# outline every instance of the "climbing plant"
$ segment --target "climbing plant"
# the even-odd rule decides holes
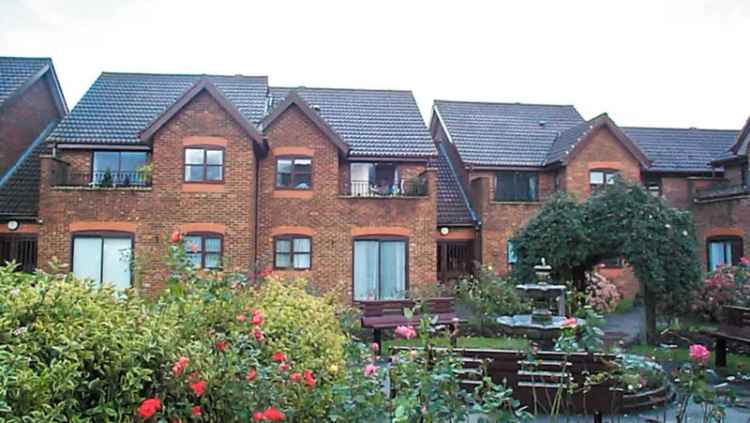
[[[583,289],[586,273],[605,257],[623,257],[632,268],[639,281],[645,307],[646,341],[656,343],[656,307],[666,313],[673,313],[689,302],[689,296],[700,283],[701,271],[697,255],[691,212],[671,207],[662,200],[651,195],[639,185],[619,180],[595,193],[587,200],[579,203],[566,194],[557,194],[548,200],[537,215],[512,238],[518,257],[518,262],[514,272],[516,277],[528,280],[533,277],[534,267],[543,257],[553,267],[555,276],[561,280],[575,282],[578,289]]]

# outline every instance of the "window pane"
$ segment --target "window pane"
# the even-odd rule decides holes
[[[309,174],[296,174],[295,177],[294,187],[298,189],[309,189],[311,186],[311,175]]]
[[[285,268],[290,267],[290,254],[288,253],[276,253],[276,259],[275,261],[276,267],[281,268]]]
[[[200,181],[204,180],[204,169],[203,165],[187,165],[185,168],[185,181]]]
[[[517,258],[514,245],[511,241],[507,241],[507,260],[508,264],[514,264],[517,262]]]
[[[115,173],[118,169],[119,153],[117,152],[94,152],[94,172],[102,172],[108,169]]]
[[[597,171],[594,171],[590,172],[590,184],[603,184],[604,182],[604,176],[603,172]]]
[[[201,264],[201,253],[188,253],[187,255],[187,259],[190,264],[194,267],[196,268],[200,268]]]
[[[277,169],[276,182],[277,186],[286,187],[291,186],[291,182],[292,162],[290,159],[279,159],[277,162]]]
[[[206,180],[211,181],[221,181],[223,178],[223,167],[221,166],[208,166],[206,169]]]
[[[310,260],[310,253],[305,253],[301,254],[295,253],[294,256],[294,269],[308,269],[311,267]]]
[[[310,238],[295,238],[294,241],[294,249],[295,253],[298,252],[310,252],[311,242]]]
[[[202,245],[200,236],[185,236],[183,240],[185,251],[188,253],[201,252]]]
[[[355,300],[378,299],[379,297],[378,283],[379,273],[379,241],[374,241],[355,241],[354,247],[354,294]]]
[[[185,164],[203,164],[204,156],[204,149],[185,149]]]
[[[727,264],[728,262],[726,255],[726,250],[725,243],[721,242],[709,242],[709,270],[712,271],[721,265]]]
[[[290,159],[279,159],[277,162],[277,172],[280,173],[291,173],[292,171],[292,160]]]
[[[212,237],[209,237],[205,238],[205,251],[207,252],[220,253],[221,251],[221,238]]]
[[[143,166],[147,163],[147,153],[143,152],[121,152],[120,172],[129,172],[131,173],[136,172]]]
[[[528,184],[527,182],[528,189],[528,194],[525,199],[532,200],[536,200],[538,197],[537,193],[538,181],[538,176],[535,174],[528,174]]]
[[[287,239],[278,239],[280,240],[276,240],[276,252],[283,252],[287,253],[291,251],[291,241]]]
[[[206,160],[207,164],[218,165],[222,165],[223,163],[223,150],[206,150]]]
[[[131,272],[130,268],[131,260],[131,238],[103,238],[103,253],[102,264],[103,262],[102,276],[103,282],[113,285],[117,289],[126,289],[130,287],[131,277]]]
[[[306,158],[304,159],[295,159],[294,162],[294,171],[297,173],[311,173],[312,171],[312,159],[308,159]]]
[[[95,280],[98,287],[101,283],[101,270],[102,248],[102,239],[97,237],[74,237],[73,268],[73,272],[78,278]]]
[[[214,253],[206,253],[205,256],[205,268],[209,269],[213,269],[221,267],[221,258],[220,254]]]
[[[380,299],[387,299],[404,298],[405,294],[405,271],[406,269],[405,242],[401,241],[386,241],[380,243]]]
[[[614,184],[616,173],[612,172],[608,172],[607,174],[606,172],[606,180],[607,184]]]

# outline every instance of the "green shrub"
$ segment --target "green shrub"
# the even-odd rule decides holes
[[[470,275],[461,279],[458,284],[457,293],[460,302],[467,307],[472,315],[472,323],[480,334],[493,333],[496,327],[495,318],[502,315],[511,315],[529,311],[529,305],[520,295],[513,280],[507,277],[499,276],[494,273],[491,267],[484,266],[474,275]]]
[[[336,308],[331,297],[316,297],[306,293],[304,280],[281,280],[270,277],[259,291],[256,305],[257,309],[262,311],[266,319],[265,331],[269,345],[281,351],[287,351],[293,361],[307,368],[317,371],[333,366],[343,366],[345,337],[336,314]]]

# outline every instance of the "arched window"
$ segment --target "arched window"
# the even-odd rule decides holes
[[[707,253],[707,267],[709,271],[713,271],[718,267],[724,265],[737,265],[740,259],[743,255],[743,241],[741,237],[735,236],[719,236],[710,238],[707,241],[706,249]]]
[[[222,235],[214,233],[189,233],[184,236],[183,241],[186,255],[190,263],[196,268],[213,269],[221,268],[222,264],[223,248],[223,239]]]
[[[310,237],[302,235],[283,235],[274,237],[274,268],[286,270],[309,270],[311,266],[312,241]]]

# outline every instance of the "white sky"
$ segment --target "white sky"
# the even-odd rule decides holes
[[[427,120],[433,99],[575,104],[586,119],[606,110],[620,125],[693,126],[708,128],[739,128],[750,113],[750,0],[680,1],[559,1],[397,1],[255,0],[235,1],[67,1],[0,0],[0,55],[52,56],[69,105],[73,106],[101,71],[115,71],[268,75],[272,85],[412,89]]]

